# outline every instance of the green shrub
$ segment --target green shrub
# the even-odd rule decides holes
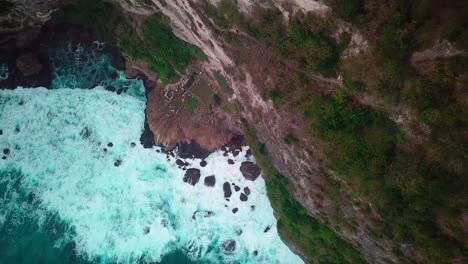
[[[299,141],[299,139],[298,139],[292,134],[287,134],[285,138],[284,137],[284,142],[289,145],[290,144],[291,144],[295,143]]]
[[[354,21],[358,15],[362,12],[363,5],[363,1],[361,0],[336,0],[333,5],[333,7],[336,12],[339,16],[345,20],[350,21]]]
[[[213,102],[215,106],[220,106],[222,102],[222,98],[217,94],[213,94]]]

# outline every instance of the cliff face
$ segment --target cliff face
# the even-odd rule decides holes
[[[238,30],[231,31],[244,45],[234,48],[222,38],[225,30],[220,28],[205,16],[201,4],[193,1],[183,0],[155,2],[157,9],[170,18],[175,34],[182,39],[199,47],[209,58],[200,65],[202,71],[210,75],[214,72],[220,72],[226,80],[232,92],[228,100],[241,106],[242,110],[239,115],[234,115],[234,118],[242,118],[254,130],[259,141],[265,145],[272,163],[289,180],[294,196],[309,213],[324,222],[328,222],[339,234],[361,249],[368,260],[374,262],[397,261],[391,249],[395,244],[391,241],[383,239],[370,239],[368,235],[373,224],[359,209],[349,205],[332,203],[329,196],[330,188],[322,175],[324,173],[322,164],[323,154],[317,148],[317,142],[308,133],[308,124],[302,120],[301,113],[294,108],[275,108],[272,101],[263,96],[280,82],[284,75],[294,71],[294,65],[283,59],[265,44]],[[272,4],[281,8],[286,19],[296,12],[305,12],[310,11],[322,13],[327,10],[327,6],[315,1],[273,1]],[[327,79],[311,72],[310,77],[319,94],[328,94],[340,87],[340,82],[334,79]],[[331,215],[337,211],[344,211],[348,222],[358,222],[359,232],[353,233],[344,230],[338,231],[339,223],[333,223]],[[292,132],[301,140],[301,144],[286,144],[284,138]],[[149,10],[135,2],[134,6],[125,6],[130,12],[143,13]],[[252,4],[247,1],[239,1],[240,8],[249,9]],[[150,96],[149,108],[157,108],[158,104],[152,102]],[[200,140],[196,137],[180,138],[178,140]],[[213,81],[215,76],[208,76]],[[242,61],[241,65],[235,62]]]
[[[456,118],[449,124],[442,124],[446,114],[467,111],[457,107],[466,105],[466,64],[455,62],[455,73],[447,72],[451,66],[444,62],[467,54],[447,41],[436,41],[435,45],[400,47],[405,53],[399,61],[385,60],[389,57],[398,57],[400,50],[393,47],[413,42],[404,34],[410,27],[393,32],[394,28],[403,27],[404,23],[390,18],[380,25],[366,20],[363,27],[350,13],[355,12],[369,16],[375,13],[390,17],[384,10],[402,9],[391,3],[384,7],[373,1],[352,1],[362,3],[353,9],[340,9],[339,1],[310,1],[300,0],[286,1],[280,0],[262,1],[261,5],[248,0],[196,1],[191,0],[151,1],[117,1],[132,20],[130,24],[137,32],[147,18],[161,13],[168,17],[174,34],[179,38],[199,48],[206,57],[192,62],[184,71],[177,69],[173,80],[161,81],[161,73],[151,68],[151,62],[127,54],[127,76],[145,76],[148,90],[147,120],[157,143],[172,147],[178,142],[195,141],[209,151],[225,145],[237,134],[245,134],[264,170],[271,200],[283,225],[279,230],[285,241],[307,261],[314,262],[324,252],[316,252],[293,236],[315,236],[307,233],[292,234],[286,226],[296,219],[300,222],[311,216],[353,245],[369,263],[406,262],[437,262],[441,259],[451,262],[463,262],[463,254],[449,246],[445,249],[432,244],[445,243],[438,236],[448,236],[457,248],[464,249],[463,236],[467,230],[464,198],[454,196],[452,218],[433,212],[446,206],[436,198],[447,193],[460,193],[464,185],[464,161],[457,156],[445,155],[440,148],[440,143],[466,145],[466,117]],[[420,105],[412,105],[414,98],[426,98],[422,88],[435,83],[436,92]],[[436,166],[425,169],[422,161],[410,162],[410,154],[419,153]],[[306,209],[290,216],[283,214],[285,204]],[[47,19],[42,16],[28,15],[30,25],[39,25]],[[441,37],[428,34],[426,29],[421,29],[420,42]],[[336,238],[331,235],[319,237],[316,243],[324,245]],[[441,104],[432,98],[442,94],[454,99]],[[396,98],[413,98],[405,100],[394,99],[391,89],[403,88]],[[440,127],[453,126],[453,130],[441,136]],[[402,74],[396,68],[409,66],[411,70]],[[379,39],[379,26],[389,33]],[[391,231],[407,225],[414,230]],[[445,251],[432,257],[425,251]],[[122,47],[121,31],[117,30],[117,41]],[[425,238],[425,232],[437,237],[434,241]],[[42,10],[31,5],[28,14],[39,14],[30,10]],[[340,147],[350,153],[341,157]],[[446,182],[461,183],[457,189]],[[296,51],[304,42],[305,52]],[[418,80],[410,79],[409,75],[421,76]],[[460,153],[459,149],[451,148],[451,153]],[[440,187],[441,193],[433,191],[435,186]],[[54,7],[58,4],[54,1],[46,1]],[[22,1],[15,10],[23,10]],[[412,220],[398,218],[399,213]],[[353,163],[361,163],[358,171]],[[427,219],[420,219],[420,215],[427,215]],[[291,194],[294,199],[282,197]],[[439,180],[437,175],[448,178]],[[384,179],[373,178],[374,174]]]

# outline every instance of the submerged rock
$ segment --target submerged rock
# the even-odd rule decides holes
[[[205,218],[213,216],[215,213],[212,211],[195,211],[192,216],[192,220],[193,218],[194,220],[198,217],[202,217]]]
[[[228,159],[228,164],[232,165],[235,164],[234,160],[230,159]]]
[[[201,168],[202,167],[205,167],[207,164],[208,163],[204,160],[203,159],[200,163]]]
[[[232,213],[234,213],[234,214],[238,212],[236,211],[240,210],[238,208],[234,208],[233,210],[232,208]]]
[[[229,198],[232,194],[231,188],[229,183],[228,182],[224,182],[223,186],[224,196],[225,198]]]
[[[267,233],[271,228],[272,227],[268,226],[264,229],[264,233]]]
[[[241,164],[240,170],[245,179],[248,180],[254,181],[259,177],[261,172],[259,167],[255,164],[252,162],[246,161]]]
[[[185,165],[185,162],[180,159],[177,159],[176,162],[177,165],[182,167],[183,166]]]
[[[3,154],[7,155],[11,152],[10,151],[8,148],[6,148],[4,149],[3,150]]]
[[[215,185],[216,180],[214,175],[209,176],[205,177],[204,182],[205,186],[212,187]]]
[[[183,176],[183,181],[194,186],[199,181],[200,177],[200,170],[193,168],[189,168],[185,173],[184,178]]]
[[[244,189],[243,189],[245,194],[248,196],[252,193],[251,192],[249,188],[248,187],[244,187]]]
[[[122,164],[122,160],[117,160],[114,162],[114,166],[117,167],[118,167]]]
[[[240,187],[236,185],[234,185],[234,189],[237,193],[240,189]]]
[[[231,240],[227,240],[222,243],[221,247],[224,252],[229,254],[234,252],[236,248],[236,242],[234,240],[230,239]]]

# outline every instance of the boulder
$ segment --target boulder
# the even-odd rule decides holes
[[[245,194],[248,196],[252,193],[251,192],[249,188],[248,187],[244,187],[244,189],[243,189]]]
[[[189,168],[185,173],[184,178],[183,176],[183,181],[194,186],[199,181],[200,177],[200,170],[193,168]]]
[[[241,193],[240,198],[241,201],[244,202],[248,200],[247,194],[246,196],[244,193]]]
[[[225,198],[229,198],[232,194],[231,188],[229,183],[228,182],[224,182],[223,186],[224,196]]]
[[[215,177],[216,176],[213,175],[205,177],[204,182],[205,186],[212,187],[215,185],[216,181]]]
[[[207,164],[208,163],[204,160],[203,159],[200,163],[201,168],[202,167],[205,167]]]
[[[254,181],[259,177],[261,172],[259,167],[255,164],[252,162],[247,161],[242,163],[240,169],[245,179],[248,180]]]

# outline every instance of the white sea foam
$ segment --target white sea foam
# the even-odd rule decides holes
[[[4,132],[0,137],[0,149],[8,148],[10,152],[5,160],[0,159],[0,170],[16,169],[22,171],[23,177],[19,183],[14,177],[0,180],[7,181],[10,191],[7,198],[0,199],[0,226],[17,210],[31,210],[39,221],[43,216],[44,211],[55,214],[71,228],[63,237],[70,237],[76,244],[77,253],[89,259],[104,262],[132,263],[140,260],[159,261],[164,255],[179,249],[183,251],[193,260],[203,260],[214,263],[303,263],[300,259],[289,250],[278,236],[272,209],[266,195],[265,183],[262,178],[247,182],[242,176],[239,169],[247,147],[238,157],[228,156],[236,162],[230,166],[220,150],[207,157],[208,166],[200,167],[200,160],[187,160],[192,168],[198,168],[201,172],[200,181],[194,186],[183,182],[184,171],[178,168],[173,157],[168,162],[165,154],[158,153],[159,148],[145,149],[138,142],[143,128],[145,102],[137,97],[124,94],[119,96],[100,88],[89,90],[72,89],[47,90],[43,88],[29,89],[18,88],[12,91],[8,90],[0,91],[0,129]],[[240,201],[239,196],[242,190],[234,193],[228,202],[223,197],[223,182],[233,183],[242,188],[247,187],[252,191],[246,202]],[[16,181],[22,193],[33,193],[41,202],[39,208],[32,209],[15,196],[12,186]],[[227,240],[235,240],[236,247],[233,253],[223,252],[221,245]],[[203,185],[204,176],[216,175],[216,186],[210,187]],[[123,161],[119,167],[113,166],[117,160]],[[231,211],[238,207],[237,214]],[[214,212],[209,215],[202,212]],[[263,232],[269,226],[269,232]],[[114,146],[108,147],[109,141]]]

